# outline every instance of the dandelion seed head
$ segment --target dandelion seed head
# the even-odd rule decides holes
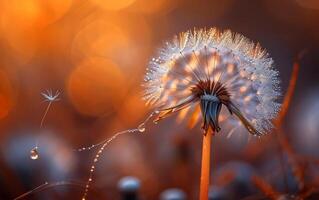
[[[52,91],[53,90],[46,90],[46,92],[43,92],[41,93],[42,95],[45,99],[44,101],[52,102],[57,101],[61,100],[59,99],[60,91],[57,90],[54,95]]]
[[[276,115],[280,106],[276,101],[280,93],[278,73],[273,67],[273,61],[265,50],[261,48],[259,44],[255,44],[240,34],[233,33],[229,30],[221,32],[214,28],[210,28],[184,32],[177,36],[170,42],[166,42],[164,47],[160,49],[158,57],[151,59],[145,77],[143,85],[145,89],[144,98],[148,104],[160,111],[158,119],[164,118],[172,113],[183,110],[181,118],[189,118],[194,125],[198,122],[201,115],[202,119],[203,127],[206,131],[210,128],[217,132],[222,129],[244,128],[254,135],[260,135],[268,132],[272,127],[271,121]]]

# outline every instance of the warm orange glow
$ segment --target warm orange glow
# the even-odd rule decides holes
[[[243,87],[239,87],[241,88],[239,89],[241,93],[242,93],[246,92],[248,88],[245,86],[241,86]]]
[[[303,154],[315,155],[319,150],[307,144],[312,138],[303,127],[316,127],[312,115],[317,113],[315,108],[310,114],[304,105],[316,108],[310,102],[316,101],[318,86],[316,81],[317,63],[316,51],[319,43],[319,0],[267,1],[247,1],[239,3],[233,0],[195,2],[195,1],[153,0],[0,0],[0,144],[3,154],[0,167],[1,199],[14,198],[26,192],[24,199],[41,197],[69,199],[76,199],[88,188],[87,199],[119,199],[118,181],[125,176],[134,176],[140,180],[139,195],[151,199],[161,199],[163,190],[175,187],[185,192],[187,199],[199,198],[200,159],[203,118],[198,97],[182,109],[168,109],[191,99],[199,79],[208,78],[217,80],[221,76],[220,83],[224,83],[232,101],[240,100],[238,108],[251,124],[263,130],[259,120],[267,111],[260,113],[266,107],[258,107],[255,101],[263,100],[263,95],[269,90],[258,86],[266,81],[259,73],[259,69],[249,69],[242,73],[246,81],[240,82],[241,64],[249,65],[250,59],[242,63],[241,58],[246,56],[259,57],[264,49],[259,48],[246,52],[245,40],[238,40],[237,47],[231,52],[217,44],[226,44],[227,38],[219,37],[227,28],[251,38],[254,43],[259,42],[269,50],[269,56],[274,58],[274,69],[279,69],[282,90],[287,95],[275,101],[281,103],[279,116],[273,120],[275,127],[273,134],[247,142],[247,148],[241,149],[246,143],[245,125],[223,105],[218,120],[221,131],[216,134],[216,153],[210,156],[214,164],[211,169],[230,169],[211,172],[210,189],[226,189],[233,199],[240,199],[232,188],[238,176],[237,170],[248,172],[244,184],[254,184],[248,179],[255,170],[261,175],[267,175],[281,164],[276,156],[281,156],[281,152],[274,153],[275,141],[273,136],[277,136],[284,152],[284,167],[296,177],[301,180],[301,168],[289,169],[292,155],[297,153],[296,161],[312,166],[319,161],[314,158],[304,158]],[[85,188],[85,182],[89,180],[90,167],[101,145],[88,150],[91,145],[101,142],[124,130],[130,130],[107,145],[99,155],[89,187]],[[299,74],[299,63],[295,63],[288,88],[284,87],[291,72],[292,53],[301,51],[304,46],[309,52],[302,61],[302,73]],[[203,42],[188,36],[178,42],[178,33],[192,29]],[[214,26],[222,31],[216,31],[216,41],[208,42],[214,38],[199,32],[204,28],[208,29]],[[58,101],[50,102],[41,93],[49,93],[45,90],[59,91]],[[280,179],[291,174],[281,173],[279,168],[275,176],[266,178],[283,186]],[[312,189],[312,183],[319,183],[319,178],[313,181],[312,167],[305,174],[309,180],[306,186]],[[293,144],[289,146],[287,138],[279,127],[284,123]],[[147,77],[155,64],[161,67],[157,74]],[[29,159],[38,141],[37,160]],[[78,186],[64,185],[71,178]],[[152,90],[146,91],[146,83],[154,84]],[[29,192],[47,180],[49,184]],[[300,83],[296,89],[296,81],[300,74]],[[255,193],[247,193],[247,198],[254,197]],[[146,95],[153,95],[154,99],[145,99]],[[164,105],[159,99],[171,102]],[[267,100],[273,95],[264,95]],[[301,150],[300,154],[291,147]],[[237,56],[237,51],[245,54]],[[211,74],[207,78],[205,72]],[[62,189],[63,193],[56,193]]]
[[[125,8],[132,4],[135,0],[90,0],[94,3],[102,8],[107,10],[111,10],[115,11],[116,10],[120,10]]]
[[[246,96],[245,98],[244,96],[244,101],[247,102],[249,102],[250,101],[252,97],[250,96]]]
[[[210,73],[214,71],[219,62],[219,58],[220,59],[217,54],[214,54],[214,56],[212,56],[210,60],[209,60],[207,64],[208,64],[208,69]]]
[[[146,110],[145,103],[146,102],[142,101],[140,92],[136,91],[135,91],[125,100],[118,110],[119,117],[121,120],[130,124],[136,124],[138,120],[142,119],[146,114]]]
[[[0,2],[1,11],[0,14],[0,29],[1,35],[8,43],[13,50],[18,54],[19,60],[24,61],[24,62],[30,60],[36,51],[38,46],[38,41],[41,37],[41,33],[46,27],[62,17],[68,10],[72,4],[72,0],[48,0],[44,1],[40,0],[26,0],[22,1],[18,0],[12,0],[8,1],[4,1]]]
[[[188,127],[190,128],[194,128],[194,127],[198,122],[200,118],[201,112],[200,107],[199,105],[195,107],[195,110],[192,115],[188,123]]]
[[[135,19],[128,19],[131,21],[129,22],[124,21],[119,18],[106,16],[101,19],[92,21],[82,28],[76,35],[73,41],[71,52],[72,59],[76,62],[85,58],[85,57],[98,56],[105,57],[112,60],[122,68],[130,69],[137,65],[141,60],[144,55],[143,53],[149,48],[149,29],[143,18]]]
[[[90,58],[79,65],[72,73],[67,84],[67,88],[69,96],[73,104],[78,111],[84,114],[94,116],[106,115],[115,110],[114,105],[120,105],[120,101],[123,97],[124,91],[125,91],[124,78],[121,72],[115,64],[109,60],[101,58]]]
[[[179,112],[179,113],[176,120],[177,120],[178,123],[181,123],[188,113],[188,112],[190,109],[190,107],[188,107],[183,109]]]
[[[164,15],[175,9],[177,5],[176,1],[164,0],[148,1],[150,0],[136,0],[136,2],[130,6],[130,10],[141,13],[152,14],[157,14]]]
[[[1,94],[0,95],[0,119],[1,119],[7,116],[9,112],[10,107],[10,103],[8,99],[6,98],[8,97],[6,97]]]
[[[229,74],[233,73],[235,66],[234,68],[234,64],[228,64],[227,67],[227,73]]]
[[[0,119],[5,118],[9,113],[13,105],[13,89],[11,84],[8,78],[8,76],[4,71],[0,70]]]

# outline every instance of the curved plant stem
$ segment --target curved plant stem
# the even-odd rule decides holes
[[[210,180],[210,165],[211,149],[211,145],[213,132],[209,129],[208,130],[203,136],[202,153],[201,171],[200,184],[200,194],[199,199],[202,200],[208,200],[208,195]]]
[[[277,127],[281,125],[287,113],[289,107],[291,103],[292,98],[295,91],[297,80],[298,75],[299,73],[300,65],[298,61],[295,61],[293,65],[293,68],[288,88],[283,101],[281,110],[280,111],[277,118],[276,118],[274,122]]]
[[[85,184],[74,181],[57,181],[59,182],[50,183],[46,182],[27,192],[26,192],[19,196],[15,198],[14,199],[14,200],[18,200],[23,199],[28,196],[32,194],[36,193],[52,188],[59,186],[69,186],[84,187],[84,185]]]

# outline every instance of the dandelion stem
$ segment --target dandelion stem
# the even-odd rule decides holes
[[[33,189],[25,193],[24,193],[21,195],[15,198],[14,200],[18,200],[23,198],[31,194],[44,187],[49,184],[47,183],[49,182],[45,182],[45,183],[40,185]]]
[[[208,193],[210,181],[210,164],[211,150],[211,146],[213,131],[212,133],[211,129],[208,129],[206,133],[203,135],[202,154],[201,170],[200,185],[200,195],[199,199],[202,200],[208,200]]]
[[[40,125],[39,127],[42,128],[45,118],[50,108],[52,101],[49,101],[49,102],[43,115],[41,120]],[[36,143],[35,147],[38,148],[38,143],[39,143],[38,139],[36,139]]]
[[[42,128],[45,118],[47,114],[52,103],[52,101],[49,101],[49,102],[43,116],[40,123],[40,128]]]

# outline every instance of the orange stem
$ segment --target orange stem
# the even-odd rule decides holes
[[[252,181],[258,189],[262,191],[265,195],[271,199],[275,200],[279,199],[280,195],[280,193],[275,190],[271,185],[262,178],[257,176],[253,176],[252,179]]]
[[[293,68],[288,88],[283,101],[282,106],[277,118],[275,120],[275,124],[277,127],[281,125],[288,111],[288,109],[291,103],[293,95],[295,91],[296,85],[300,67],[299,60],[296,60],[293,65]]]
[[[210,180],[210,161],[212,136],[213,134],[211,130],[209,129],[203,137],[202,152],[201,174],[200,183],[200,195],[199,199],[202,200],[208,200],[208,195]]]

